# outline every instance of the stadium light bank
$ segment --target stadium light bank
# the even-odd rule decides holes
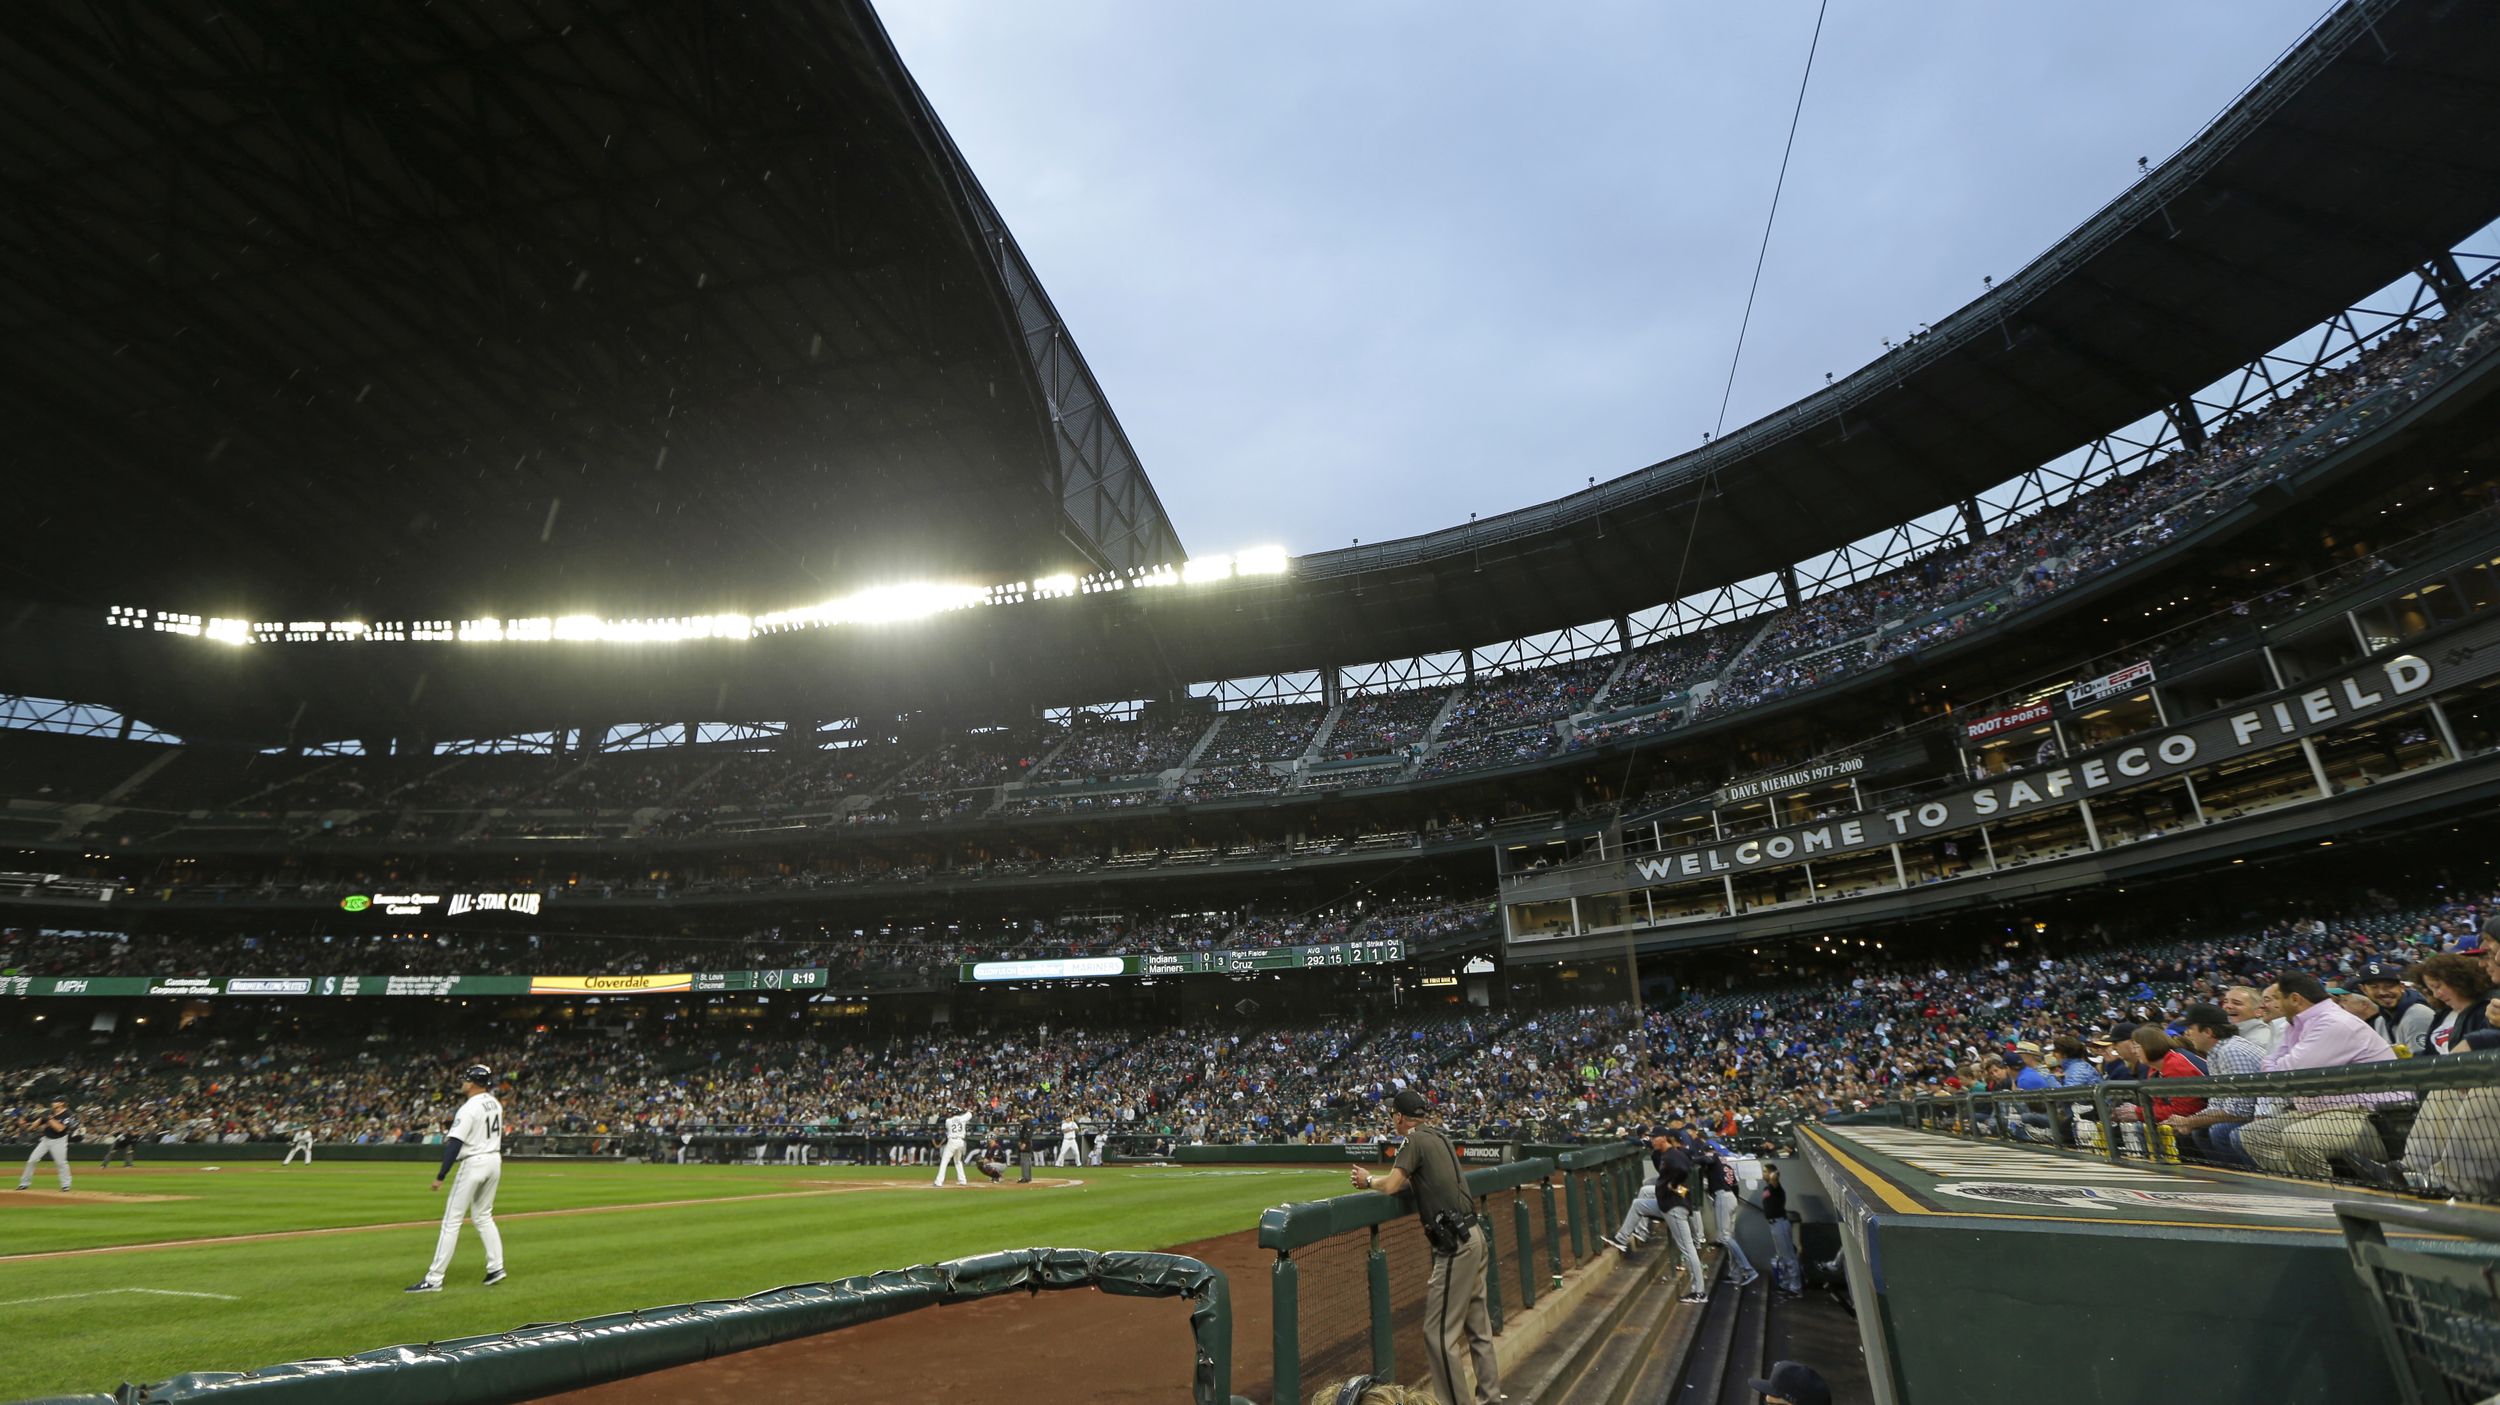
[[[756,615],[730,614],[624,619],[584,615],[373,622],[324,620],[255,621],[118,605],[108,608],[107,626],[196,637],[232,646],[268,643],[410,642],[643,644],[750,639],[765,635],[850,625],[886,627],[956,611],[1122,591],[1201,587],[1228,581],[1290,574],[1290,558],[1282,547],[1257,547],[1235,553],[1085,575],[1063,574],[997,585],[915,582],[869,588],[817,604]]]

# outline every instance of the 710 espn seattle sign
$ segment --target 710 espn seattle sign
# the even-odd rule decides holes
[[[2453,687],[2500,673],[2500,619],[2452,635],[2426,657],[2403,653],[2146,736],[2093,751],[2051,768],[2015,773],[1902,808],[1857,815],[1744,839],[1685,848],[1623,862],[1620,877],[1629,886],[1703,878],[1845,854],[1945,834],[2189,772],[2417,703],[2433,689]]]

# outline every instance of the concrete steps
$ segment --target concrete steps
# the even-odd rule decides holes
[[[1584,1319],[1575,1331],[1559,1332],[1506,1376],[1513,1400],[1536,1405],[1654,1405],[1676,1379],[1708,1312],[1731,1294],[1721,1289],[1708,1307],[1680,1303],[1684,1276],[1661,1230],[1637,1258],[1610,1266],[1618,1280],[1604,1285],[1581,1306]],[[1717,1254],[1706,1257],[1706,1272],[1714,1281],[1721,1277]]]

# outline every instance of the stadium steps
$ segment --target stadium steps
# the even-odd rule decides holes
[[[1592,696],[1586,706],[1575,713],[1569,721],[1602,713],[1609,695],[1628,667],[1632,654],[1627,650],[1618,653],[1614,663],[1602,684]]]
[[[1057,742],[1035,759],[1032,765],[1026,769],[1019,780],[1019,784],[1027,784],[1046,775],[1049,768],[1057,758],[1077,737],[1077,729],[1072,722]]]
[[[1662,1279],[1661,1266],[1673,1267],[1674,1255],[1662,1228],[1653,1235],[1652,1244],[1627,1263],[1597,1269],[1617,1275],[1619,1282],[1601,1286],[1584,1305],[1589,1318],[1577,1332],[1560,1332],[1506,1372],[1512,1398],[1526,1405],[1655,1405],[1676,1364],[1683,1360],[1710,1309],[1681,1303],[1682,1273],[1670,1270]],[[1707,1258],[1705,1271],[1715,1279],[1720,1274],[1716,1258]]]
[[[1302,765],[1324,754],[1323,748],[1345,712],[1347,704],[1341,701],[1328,710],[1306,747],[1294,760],[1298,771]]]
[[[1782,611],[1773,610],[1762,617],[1763,622],[1751,635],[1743,646],[1731,656],[1725,666],[1706,680],[1696,680],[1720,683],[1734,676],[1760,644]]]
[[[1178,766],[1170,775],[1174,784],[1196,766],[1200,757],[1213,743],[1229,719],[1230,714],[1219,713],[1202,733]]]
[[[1697,1327],[1682,1353],[1663,1353],[1645,1364],[1633,1399],[1670,1405],[1755,1405],[1760,1398],[1749,1388],[1748,1379],[1767,1370],[1772,1313],[1776,1310],[1767,1273],[1743,1289],[1722,1288],[1701,1311]]]
[[[1425,729],[1422,736],[1424,754],[1428,755],[1437,741],[1443,728],[1460,703],[1473,690],[1473,683],[1451,688]]]
[[[100,805],[114,804],[148,780],[176,762],[191,749],[175,746],[131,774],[98,797],[96,803]]]

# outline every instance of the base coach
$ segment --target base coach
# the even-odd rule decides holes
[[[1395,1195],[1411,1189],[1433,1257],[1422,1316],[1432,1387],[1448,1405],[1493,1405],[1508,1398],[1499,1391],[1498,1371],[1489,1316],[1487,1271],[1490,1249],[1464,1181],[1457,1149],[1444,1129],[1432,1119],[1432,1104],[1413,1087],[1397,1091],[1392,1100],[1393,1127],[1404,1140],[1389,1171],[1379,1174],[1358,1166],[1350,1174],[1353,1186]],[[1473,1359],[1473,1395],[1463,1388],[1462,1358]]]

